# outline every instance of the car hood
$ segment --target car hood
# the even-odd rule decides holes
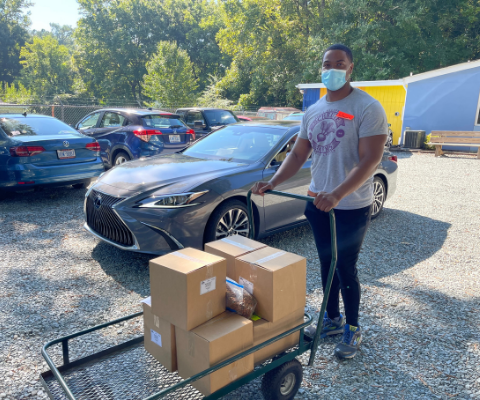
[[[114,191],[117,193],[131,194],[154,190],[163,187],[170,187],[165,191],[172,193],[173,187],[176,193],[184,189],[187,190],[217,176],[218,176],[248,165],[245,164],[223,161],[195,158],[181,154],[170,154],[172,155],[158,156],[132,161],[115,167],[110,170],[101,177],[95,186],[99,187],[107,185],[121,190]],[[108,190],[106,186],[104,190]]]

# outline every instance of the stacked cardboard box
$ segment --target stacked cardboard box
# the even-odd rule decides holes
[[[253,252],[262,248],[266,247],[266,245],[239,235],[236,235],[205,244],[205,251],[208,253],[217,255],[226,259],[227,263],[227,277],[235,280],[235,266],[237,258]]]
[[[235,236],[207,244],[204,252],[189,248],[177,251],[150,261],[151,306],[144,303],[145,339],[145,348],[170,371],[177,370],[182,379],[193,376],[253,346],[261,343],[300,324],[303,320],[306,285],[306,262],[304,258],[262,244],[239,236]],[[296,332],[197,381],[192,385],[205,395],[209,395],[252,371],[254,366],[293,346],[298,342],[299,334]],[[256,313],[261,319],[253,321],[225,310],[226,280],[227,276],[241,283],[258,301]]]

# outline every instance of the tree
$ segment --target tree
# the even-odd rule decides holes
[[[33,43],[28,43],[21,49],[20,56],[23,67],[21,80],[23,84],[39,97],[50,97],[58,94],[71,92],[72,84],[74,79],[72,62],[67,47],[58,44],[57,40],[49,35],[43,38],[33,37]]]
[[[227,99],[222,96],[223,90],[218,86],[219,79],[212,75],[210,78],[210,85],[203,91],[201,96],[197,100],[196,105],[200,107],[211,107],[224,109],[229,108],[233,105],[232,101]]]
[[[48,35],[50,35],[58,41],[59,45],[63,45],[70,49],[74,48],[74,37],[73,39],[74,27],[67,25],[62,25],[54,23],[50,23],[50,31],[43,29],[39,31],[35,30],[31,30],[31,35],[43,38]]]
[[[2,0],[0,3],[0,81],[11,83],[14,79],[20,75],[21,66],[19,62],[20,49],[29,38],[28,27],[30,23],[28,15],[24,11],[32,4],[27,0]]]
[[[219,16],[219,6],[215,0],[163,0],[159,1],[139,0],[119,0],[106,2],[99,0],[79,0],[80,9],[83,16],[79,22],[75,35],[78,47],[75,59],[88,91],[99,97],[106,96],[125,97],[142,100],[143,95],[142,80],[146,72],[145,63],[155,52],[159,41],[175,41],[179,48],[187,51],[193,64],[193,73],[199,81],[201,90],[208,82],[208,74],[222,75],[229,62],[229,56],[222,55],[215,40],[215,36],[223,21]]]
[[[4,83],[0,89],[0,96],[1,100],[7,103],[14,103],[27,104],[32,101],[33,95],[30,90],[26,88],[20,83],[16,85],[12,83],[13,84]]]
[[[193,74],[193,66],[186,51],[179,48],[175,42],[167,42],[163,41],[158,44],[156,52],[146,64],[147,73],[144,77],[142,85],[146,95],[151,98],[154,102],[162,107],[174,108],[178,106],[183,106],[193,103],[193,94],[197,87],[197,80]]]

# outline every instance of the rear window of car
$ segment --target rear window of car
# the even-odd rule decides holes
[[[223,125],[232,124],[238,122],[238,120],[233,113],[227,110],[203,110],[204,114],[210,126]]]
[[[186,127],[183,121],[178,118],[166,115],[149,115],[141,117],[144,122],[144,125],[149,127],[158,128],[182,127]]]
[[[0,127],[9,137],[26,136],[30,136],[39,135],[37,136],[53,135],[69,133],[78,133],[73,128],[59,120],[51,118],[14,118],[8,117],[10,118],[0,118]]]

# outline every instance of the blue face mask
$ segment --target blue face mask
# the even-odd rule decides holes
[[[346,81],[346,70],[330,69],[331,70],[322,71],[322,81],[328,90],[332,91],[336,91],[340,89],[345,85]]]

